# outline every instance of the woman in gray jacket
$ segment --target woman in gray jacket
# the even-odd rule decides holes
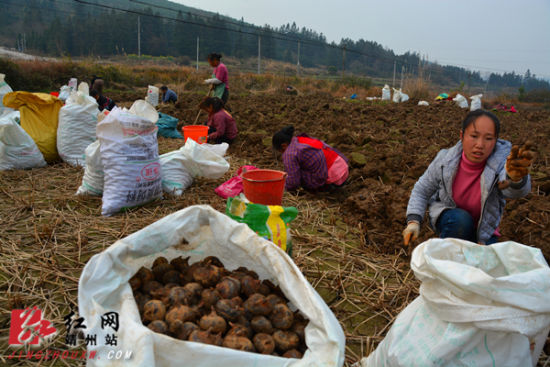
[[[529,171],[535,156],[528,142],[520,148],[507,141],[499,139],[500,123],[497,117],[489,111],[477,110],[468,114],[463,122],[459,141],[453,148],[441,150],[415,185],[412,191],[407,208],[407,225],[403,233],[405,246],[419,237],[420,225],[428,206],[430,223],[441,238],[450,237],[463,239],[482,244],[491,244],[497,242],[499,234],[498,228],[504,209],[506,198],[518,198],[526,196],[530,192],[531,186]]]

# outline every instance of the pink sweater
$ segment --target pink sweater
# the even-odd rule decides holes
[[[476,228],[479,221],[481,213],[481,176],[485,167],[486,161],[479,163],[474,163],[468,160],[463,151],[461,160],[452,186],[453,198],[458,208],[460,208],[468,212],[472,216]]]

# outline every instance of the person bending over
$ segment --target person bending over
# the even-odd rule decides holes
[[[349,176],[349,168],[347,158],[340,152],[322,141],[303,134],[294,137],[294,126],[287,126],[272,136],[272,141],[273,149],[281,153],[284,168],[288,175],[285,184],[285,189],[288,191],[296,190],[301,186],[309,190],[320,190],[329,189],[343,185]]]
[[[497,242],[500,235],[498,229],[505,206],[505,199],[525,197],[530,191],[531,185],[529,171],[536,155],[529,143],[519,147],[499,138],[500,123],[497,117],[489,111],[477,110],[468,114],[462,123],[459,142],[453,148],[441,150],[414,186],[407,207],[407,226],[403,232],[404,244],[407,245],[418,238],[421,222],[428,207],[430,224],[441,238],[452,237],[488,245]]]
[[[176,103],[178,98],[176,93],[172,90],[168,88],[166,87],[168,86],[162,86],[160,89],[162,93],[162,103]]]
[[[237,136],[238,131],[237,128],[236,123],[232,116],[223,108],[224,104],[222,100],[216,97],[207,97],[200,103],[199,108],[200,108],[208,113],[208,119],[207,126],[209,127],[208,136],[208,141],[217,144],[224,142],[231,144]]]

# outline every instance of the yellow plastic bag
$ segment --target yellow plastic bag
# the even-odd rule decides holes
[[[21,115],[21,126],[33,139],[47,162],[50,163],[59,159],[56,144],[59,111],[63,104],[61,100],[51,95],[43,93],[34,93],[19,91],[6,94],[3,99],[3,103],[6,107],[10,107],[19,110]]]

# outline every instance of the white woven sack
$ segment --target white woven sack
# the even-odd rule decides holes
[[[184,157],[180,149],[161,155],[159,158],[162,170],[162,187],[164,192],[176,196],[181,196],[186,189],[191,186],[193,182],[193,178],[184,165]]]
[[[0,74],[0,117],[14,111],[12,108],[4,107],[3,102],[3,97],[7,94],[13,92],[12,88],[5,81],[5,74]]]
[[[482,104],[481,100],[482,94],[478,94],[470,97],[471,101],[470,107],[470,111],[474,111],[480,109],[482,109]]]
[[[502,242],[487,246],[456,239],[431,239],[415,247],[410,266],[421,283],[419,296],[399,314],[387,335],[372,354],[362,359],[359,365],[365,367],[392,366],[396,367],[425,366],[476,366],[480,367],[505,366],[536,366],[550,328],[550,270],[540,250],[513,242]]]
[[[468,108],[468,102],[466,98],[460,94],[457,94],[453,99],[459,107],[464,108]]]
[[[149,85],[148,88],[146,99],[146,101],[150,103],[153,107],[157,107],[159,103],[159,88],[154,86]]]
[[[47,166],[43,156],[33,139],[28,134],[17,122],[20,118],[20,111],[13,111],[0,117],[0,170],[17,169],[27,169]]]
[[[100,144],[99,140],[97,140],[90,144],[85,150],[85,169],[81,185],[78,189],[76,195],[93,195],[100,196],[103,194],[104,178],[103,165],[101,159],[100,148]]]
[[[84,152],[87,147],[96,140],[96,131],[98,108],[96,100],[88,95],[81,92],[72,92],[65,104],[59,111],[59,121],[57,133],[57,149],[62,160],[74,166],[84,166],[85,162]]]
[[[157,135],[157,126],[149,120],[119,108],[114,108],[97,126],[97,135],[100,142],[101,159],[104,167],[105,178],[104,182],[102,215],[110,215],[125,209],[141,205],[162,197],[161,167],[159,161]]]
[[[287,254],[277,246],[254,233],[246,224],[238,223],[209,206],[197,205],[176,212],[116,242],[100,254],[95,255],[86,265],[80,277],[78,293],[79,315],[86,319],[86,334],[97,335],[97,340],[105,340],[106,334],[114,331],[110,328],[102,328],[100,315],[110,312],[117,312],[119,316],[116,350],[132,351],[132,360],[117,360],[117,366],[147,367],[168,366],[190,366],[213,367],[227,366],[250,367],[338,367],[344,364],[345,337],[340,324],[326,304]],[[256,272],[260,279],[269,279],[279,286],[289,301],[310,321],[305,330],[305,341],[308,348],[301,359],[293,359],[247,352],[205,344],[180,340],[154,332],[143,325],[128,281],[141,266],[150,267],[155,259],[161,255],[170,260],[178,256],[189,257],[191,264],[208,256],[217,256],[229,271],[244,266]],[[112,366],[113,361],[106,357],[114,348],[98,342],[97,345],[88,345],[88,352],[96,351],[96,358],[87,360],[88,366]]]
[[[387,100],[387,101],[391,100],[391,92],[390,88],[387,84],[383,87],[382,92],[382,100]]]

